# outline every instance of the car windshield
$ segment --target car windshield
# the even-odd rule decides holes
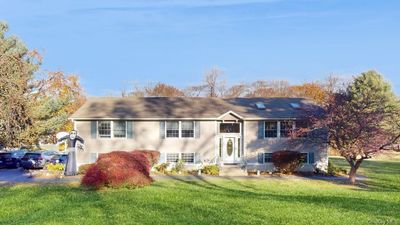
[[[54,151],[47,151],[43,153],[44,155],[49,156],[54,155],[57,153]]]
[[[0,153],[0,158],[11,158],[11,153]]]

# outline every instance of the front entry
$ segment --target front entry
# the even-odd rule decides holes
[[[235,157],[237,154],[237,147],[236,143],[237,143],[236,139],[238,139],[235,137],[224,137],[223,140],[223,152],[222,150],[223,158],[223,162],[226,163],[234,163],[235,161]]]

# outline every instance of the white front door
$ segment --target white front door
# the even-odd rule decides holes
[[[223,162],[226,163],[234,163],[235,159],[236,149],[237,151],[236,142],[236,138],[234,137],[224,137],[223,140]]]

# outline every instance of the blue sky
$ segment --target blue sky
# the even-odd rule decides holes
[[[385,78],[391,81],[396,92],[400,94],[400,1],[342,0],[153,0],[87,0],[83,1],[59,0],[0,0],[0,19],[9,23],[11,33],[17,35],[32,49],[39,49],[44,55],[43,69],[48,71],[61,70],[79,75],[89,96],[98,96],[115,93],[123,88],[128,89],[135,84],[160,81],[183,87],[201,82],[203,73],[210,68],[215,66],[225,71],[225,78],[231,83],[263,79],[267,80],[285,79],[293,83],[323,79],[330,74],[348,77],[369,69],[374,69],[384,74]]]

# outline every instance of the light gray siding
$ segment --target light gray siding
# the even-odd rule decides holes
[[[215,153],[216,121],[200,121],[200,129],[201,135],[197,138],[160,138],[160,121],[133,121],[133,138],[93,138],[91,134],[91,121],[75,121],[75,127],[78,131],[78,135],[85,139],[85,151],[77,153],[78,164],[90,163],[90,153],[105,153],[118,150],[126,151],[139,150],[157,150],[161,152],[177,153],[179,152],[198,153],[202,161],[207,160],[213,160]]]

